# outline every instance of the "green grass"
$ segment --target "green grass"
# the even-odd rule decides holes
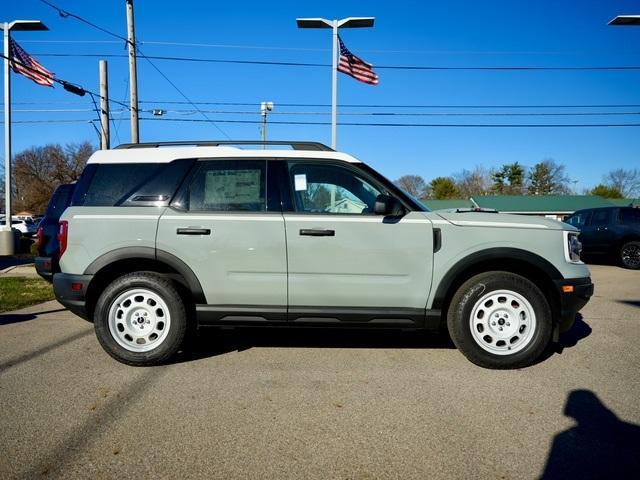
[[[42,279],[36,278],[14,277],[0,278],[0,313],[14,310],[54,299],[52,285]]]

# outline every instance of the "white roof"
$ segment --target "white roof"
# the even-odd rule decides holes
[[[337,160],[360,164],[359,160],[347,154],[333,151],[299,150],[266,150],[260,149],[253,150],[224,146],[212,146],[166,147],[157,147],[104,150],[99,150],[92,154],[87,163],[166,163],[177,159],[194,158],[298,158]]]

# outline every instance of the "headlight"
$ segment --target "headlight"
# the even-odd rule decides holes
[[[564,248],[565,258],[568,262],[573,263],[581,263],[580,257],[582,249],[582,245],[578,238],[579,232],[564,231],[564,238],[565,242]]]

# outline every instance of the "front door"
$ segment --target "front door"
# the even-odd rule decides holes
[[[420,212],[411,212],[400,218],[375,215],[373,211],[376,197],[382,193],[390,193],[365,173],[352,165],[322,161],[289,161],[288,165],[292,210],[284,214],[287,240],[289,307],[289,320],[304,321],[312,318],[330,320],[338,317],[343,321],[370,321],[423,315],[431,283],[433,247],[432,223]]]

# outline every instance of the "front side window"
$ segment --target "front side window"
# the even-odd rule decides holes
[[[376,197],[383,191],[349,169],[335,165],[314,163],[295,163],[290,165],[290,179],[296,211],[308,213],[339,214],[373,214]]]
[[[604,209],[602,210],[595,210],[592,216],[590,226],[604,226],[610,223],[611,214],[611,210]]]
[[[213,160],[200,162],[190,182],[185,195],[185,208],[191,211],[242,211],[255,212],[266,211],[266,160]]]
[[[577,228],[581,228],[586,224],[591,213],[589,210],[584,212],[579,212],[574,214],[566,219],[566,224],[567,223]]]

